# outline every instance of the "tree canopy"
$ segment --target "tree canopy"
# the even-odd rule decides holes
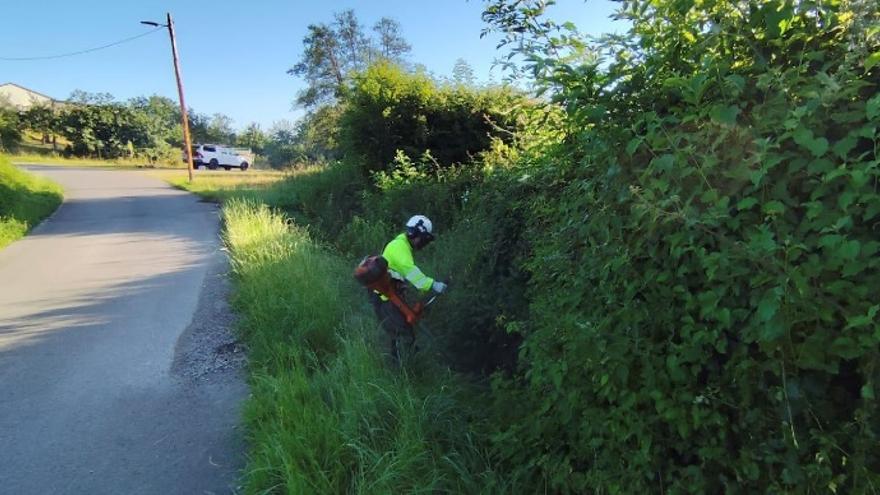
[[[367,35],[353,10],[349,9],[335,14],[332,24],[313,24],[308,26],[308,33],[303,40],[303,53],[300,59],[287,73],[304,78],[308,86],[297,95],[296,103],[307,108],[315,107],[321,104],[335,102],[354,73],[363,70],[373,62],[382,58],[400,64],[405,63],[405,58],[411,48],[402,36],[400,24],[394,19],[384,17],[375,23],[372,29],[374,36]]]

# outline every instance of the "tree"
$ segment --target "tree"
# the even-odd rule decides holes
[[[305,48],[301,61],[288,71],[289,74],[303,77],[308,84],[308,88],[300,92],[296,100],[298,104],[308,107],[335,98],[344,81],[344,75],[339,43],[332,29],[324,24],[308,26],[309,34],[302,40]]]
[[[298,156],[295,147],[297,130],[295,125],[291,122],[287,120],[282,120],[274,123],[269,132],[268,140],[265,146],[265,153],[271,166],[278,167],[294,162]]]
[[[258,123],[250,123],[245,129],[237,138],[237,145],[250,148],[254,153],[262,155],[267,142],[267,137]]]
[[[334,14],[334,21],[331,25],[323,24],[315,24],[308,26],[308,33],[303,40],[304,50],[299,62],[286,72],[304,78],[309,86],[298,94],[296,103],[307,108],[313,108],[322,104],[334,102],[343,92],[346,84],[354,73],[364,70],[371,62],[378,58],[384,58],[400,63],[411,48],[402,37],[399,24],[392,19],[384,18],[375,24],[372,30],[378,35],[378,39],[372,39],[366,35],[353,10],[348,10]]]
[[[65,108],[59,116],[59,132],[71,141],[69,152],[79,156],[95,155],[100,158],[113,158],[132,153],[133,148],[145,148],[154,144],[150,131],[148,120],[144,114],[134,111],[129,107],[119,103],[104,104],[76,105]]]
[[[198,113],[190,108],[188,111],[189,124],[192,142],[194,143],[205,143],[210,142],[208,128],[210,117],[204,114]]]
[[[21,123],[22,127],[40,133],[42,138],[42,143],[53,143],[53,149],[55,144],[55,135],[58,131],[59,119],[56,111],[52,108],[46,105],[35,105],[20,114]]]
[[[335,19],[334,25],[336,34],[339,40],[342,51],[346,58],[347,72],[363,70],[369,63],[372,54],[371,41],[365,34],[352,9],[349,9],[334,15]]]
[[[325,105],[304,116],[297,124],[295,140],[298,153],[297,161],[314,162],[326,162],[340,158],[338,143],[341,116],[343,110],[340,105]]]
[[[387,60],[402,64],[406,55],[410,52],[411,47],[402,36],[400,23],[393,19],[384,17],[375,23],[372,29],[379,38],[376,40],[378,53],[381,57]]]
[[[182,146],[182,128],[179,107],[175,101],[169,98],[157,95],[146,97],[138,97],[130,99],[127,104],[132,110],[145,116],[149,127],[149,132],[156,147],[164,143],[174,146]]]
[[[0,98],[0,150],[11,151],[16,150],[21,140],[21,134],[18,113],[15,108],[4,98]]]
[[[469,86],[474,86],[475,80],[474,71],[467,61],[462,58],[458,58],[455,62],[452,73],[454,82],[458,84]]]
[[[232,127],[233,120],[229,117],[221,113],[216,113],[210,117],[207,127],[207,141],[219,144],[231,143],[235,142],[235,133]]]

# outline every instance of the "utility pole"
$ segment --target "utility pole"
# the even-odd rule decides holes
[[[184,137],[184,144],[187,158],[189,182],[193,181],[193,166],[192,147],[188,120],[187,109],[185,103],[183,85],[180,72],[179,59],[175,36],[174,26],[170,11],[167,15],[167,25],[171,42],[173,59],[181,109],[182,121]]]
[[[193,181],[193,165],[192,148],[188,118],[185,102],[183,85],[180,70],[179,58],[177,48],[173,21],[170,12],[167,15],[167,22],[164,26],[168,28],[171,43],[172,53],[180,104],[184,137],[184,146],[188,164],[189,183]],[[154,26],[158,27],[163,25],[150,21],[141,21],[142,24]]]

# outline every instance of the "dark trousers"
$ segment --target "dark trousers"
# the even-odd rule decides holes
[[[389,346],[392,358],[396,360],[400,357],[399,350],[399,342],[408,348],[413,348],[415,337],[413,329],[406,321],[405,317],[397,307],[390,301],[382,301],[378,294],[370,291],[370,300],[380,324],[385,331],[390,342]]]

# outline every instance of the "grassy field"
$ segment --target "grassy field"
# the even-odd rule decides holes
[[[14,167],[6,157],[0,156],[0,249],[23,236],[43,219],[54,211],[62,201],[63,196],[61,187],[53,182],[29,174]]]
[[[279,195],[295,195],[310,171],[287,174],[199,175],[191,185],[183,174],[159,173],[167,181],[212,199],[224,201],[224,237],[231,254],[236,290],[234,304],[241,316],[240,331],[249,348],[252,395],[247,404],[245,418],[250,446],[243,483],[248,493],[515,493],[515,483],[496,475],[486,453],[482,412],[473,407],[475,389],[433,359],[429,348],[407,356],[399,367],[391,362],[380,342],[382,334],[363,291],[351,277],[354,262],[311,238],[307,226],[300,226],[267,205],[283,202]]]
[[[268,190],[270,186],[282,180],[291,174],[287,172],[275,171],[249,170],[244,172],[238,170],[224,171],[216,171],[198,170],[194,171],[194,180],[189,182],[187,170],[153,170],[146,172],[152,176],[164,180],[174,186],[197,194],[208,199],[219,201],[236,197],[249,197],[257,199]]]

